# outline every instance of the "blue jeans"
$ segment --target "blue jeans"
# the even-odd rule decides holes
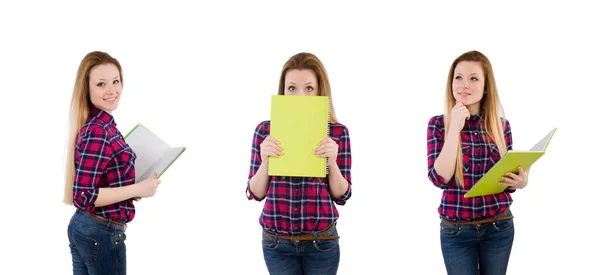
[[[263,232],[262,237],[263,254],[268,270],[271,275],[300,275],[304,274],[317,275],[333,275],[337,273],[340,258],[339,239],[329,240],[320,240],[295,242],[290,240],[286,240],[276,237],[270,236]],[[337,231],[334,224],[334,228],[323,236],[337,236]],[[312,234],[316,236],[320,232],[316,232]]]
[[[456,274],[467,275],[489,275],[506,274],[507,267],[514,237],[514,227],[512,219],[493,222],[482,224],[478,226],[474,225],[461,225],[447,222],[442,219],[440,233],[442,251],[447,272],[450,275]],[[508,216],[512,215],[510,209],[500,216]]]
[[[126,274],[126,266],[125,227],[111,222],[102,222],[93,218],[86,211],[77,209],[75,213],[72,217],[68,229],[68,233],[69,245],[72,256],[73,270],[73,275],[88,274]]]

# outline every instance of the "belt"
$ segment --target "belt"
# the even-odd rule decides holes
[[[92,218],[96,220],[104,223],[109,221],[114,224],[124,227],[126,227],[126,223],[121,222],[113,219],[111,220],[110,220],[106,218],[90,212],[85,212],[90,215]]]
[[[317,238],[316,239],[314,234],[309,234],[294,236],[277,235],[270,233],[267,231],[263,229],[264,233],[269,236],[272,237],[291,241],[297,243],[301,241],[313,241],[313,242],[317,240],[332,240],[341,238],[338,236],[322,236],[332,231],[335,227],[335,223],[334,223],[324,230],[319,232],[316,234]]]
[[[507,209],[500,213],[491,217],[481,219],[472,221],[458,221],[459,226],[460,225],[472,225],[479,226],[486,223],[495,223],[496,221],[509,220],[514,218],[514,216],[513,215],[507,216],[500,216],[506,213],[509,209],[507,207]],[[454,224],[458,222],[456,221],[449,220],[443,217],[441,217],[441,219],[448,223]]]

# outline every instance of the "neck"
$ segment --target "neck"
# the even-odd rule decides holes
[[[467,106],[466,106],[469,111],[470,115],[473,115],[471,116],[478,114],[480,111],[480,103],[478,102]]]

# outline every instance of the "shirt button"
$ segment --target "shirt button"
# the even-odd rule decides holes
[[[476,135],[478,135],[478,132],[473,133]]]
[[[81,192],[81,195],[84,195],[84,192]]]
[[[297,211],[299,209],[295,208],[294,207],[294,211]]]

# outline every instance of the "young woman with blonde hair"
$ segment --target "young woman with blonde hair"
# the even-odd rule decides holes
[[[514,236],[513,217],[509,208],[512,202],[511,194],[517,188],[524,188],[528,181],[528,172],[519,168],[519,174],[508,173],[503,179],[503,184],[509,187],[502,193],[464,199],[465,194],[508,150],[512,150],[512,139],[510,123],[502,115],[501,105],[491,64],[488,58],[478,51],[470,51],[461,55],[452,63],[448,76],[446,91],[446,113],[430,119],[427,132],[428,162],[428,175],[433,184],[444,190],[438,212],[441,219],[440,239],[443,256],[448,274],[480,274],[485,275],[506,273]]]
[[[340,258],[336,222],[339,215],[334,204],[344,205],[351,195],[351,159],[350,140],[348,130],[345,126],[338,122],[331,102],[330,109],[330,137],[323,140],[320,144],[315,146],[315,154],[328,159],[327,164],[329,173],[326,178],[269,176],[267,170],[269,157],[279,157],[282,153],[282,148],[276,139],[270,136],[270,121],[261,122],[255,129],[252,145],[250,171],[247,186],[247,199],[266,200],[259,222],[263,228],[262,241],[264,259],[270,274],[336,274]],[[281,73],[278,95],[319,96],[327,96],[331,99],[331,90],[327,74],[322,63],[315,55],[308,53],[300,53],[291,57],[284,65]]]
[[[135,209],[131,198],[153,196],[160,182],[155,176],[136,184],[134,164],[136,156],[117,128],[112,113],[117,107],[122,94],[123,80],[121,64],[105,52],[90,52],[81,62],[77,73],[71,101],[69,139],[67,157],[64,203],[74,205],[76,210],[70,221],[68,228],[68,236],[72,259],[74,274],[126,274],[126,261],[125,234],[126,224],[134,219]]]

